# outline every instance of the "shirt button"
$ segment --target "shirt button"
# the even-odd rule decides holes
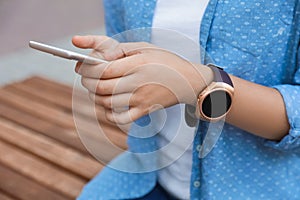
[[[199,181],[195,181],[194,183],[194,187],[196,187],[196,188],[200,187],[200,182]]]
[[[201,149],[201,145],[197,145],[196,149],[199,153]]]

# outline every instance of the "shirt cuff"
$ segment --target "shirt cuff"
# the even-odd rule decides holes
[[[267,140],[265,141],[265,145],[272,148],[283,151],[291,151],[300,150],[300,86],[294,85],[280,85],[272,87],[276,89],[281,93],[285,104],[286,110],[286,111],[290,127],[289,133],[279,141],[275,141]]]

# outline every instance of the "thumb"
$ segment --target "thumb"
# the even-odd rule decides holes
[[[105,36],[98,36],[92,35],[88,35],[86,36],[75,36],[72,38],[72,42],[74,46],[85,49],[94,49],[100,51],[102,51],[108,48],[112,48],[110,47],[114,44],[117,44],[118,42],[109,37]]]

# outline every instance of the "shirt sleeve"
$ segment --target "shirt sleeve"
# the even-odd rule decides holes
[[[298,45],[298,50],[296,56],[296,70],[293,77],[293,84],[287,84],[274,86],[274,88],[278,90],[281,94],[283,98],[290,127],[289,133],[280,141],[273,141],[267,140],[265,144],[270,147],[283,151],[300,151],[300,49],[299,51],[300,42]]]
[[[124,25],[124,13],[123,0],[103,0],[104,10],[105,21],[106,33],[110,37],[122,32],[125,30]]]

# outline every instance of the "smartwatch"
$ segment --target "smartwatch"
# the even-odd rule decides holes
[[[214,76],[213,80],[198,96],[197,104],[195,113],[196,117],[206,121],[217,121],[223,119],[232,107],[232,104],[234,92],[234,86],[228,74],[221,68],[212,64],[206,65],[211,68],[213,72]]]

